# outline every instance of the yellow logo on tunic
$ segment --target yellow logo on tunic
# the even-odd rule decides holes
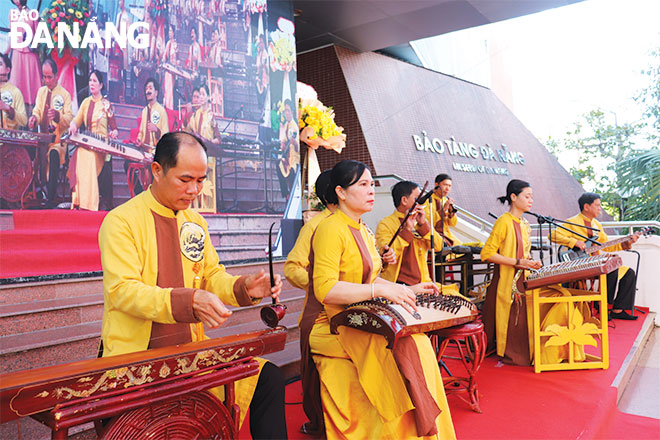
[[[64,99],[62,95],[56,94],[52,99],[52,105],[53,109],[57,111],[61,111],[63,109],[64,105]]]
[[[181,226],[180,233],[180,246],[182,254],[191,261],[198,262],[202,260],[204,253],[205,231],[200,225],[192,222],[186,222]]]
[[[4,91],[0,94],[0,98],[5,104],[9,106],[13,106],[14,101],[13,96],[10,91]]]

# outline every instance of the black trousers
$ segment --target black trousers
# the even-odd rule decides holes
[[[287,433],[285,411],[285,382],[284,377],[280,369],[268,361],[263,367],[257,383],[256,389],[250,405],[250,418],[249,422],[250,430],[253,439],[288,439]]]
[[[607,275],[607,291],[608,303],[613,305],[613,309],[631,310],[634,306],[635,290],[635,284],[636,274],[632,269],[628,269],[624,276],[618,281],[618,270],[613,271]],[[617,281],[618,283],[618,290],[617,287]]]
[[[47,198],[49,207],[53,207],[57,199],[57,190],[59,178],[60,166],[60,161],[59,154],[57,150],[54,149],[49,152],[48,163],[49,169],[47,187]]]

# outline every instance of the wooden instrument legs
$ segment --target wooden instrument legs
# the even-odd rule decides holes
[[[464,376],[453,375],[443,378],[446,395],[462,392],[467,392],[468,398],[458,395],[458,397],[469,405],[473,411],[481,413],[476,380],[476,375],[485,355],[486,347],[486,337],[483,322],[476,321],[455,327],[440,330],[430,333],[436,345],[441,338],[437,353],[439,363],[450,343],[455,347],[458,353],[457,359],[461,361],[468,375]]]

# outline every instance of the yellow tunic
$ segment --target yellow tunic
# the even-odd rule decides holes
[[[51,109],[57,110],[60,114],[60,118],[58,123],[51,122],[51,125],[56,125],[60,133],[64,134],[68,128],[73,117],[71,105],[71,98],[69,92],[60,85],[58,83],[51,92],[51,97],[49,105]],[[49,90],[47,86],[42,86],[37,93],[35,104],[32,115],[36,117],[36,125],[40,126],[42,122],[42,118],[47,118],[44,112]],[[66,149],[61,143],[50,145],[48,152],[55,148],[58,152],[60,161],[60,165],[64,164]],[[50,155],[47,159],[50,160]]]
[[[523,255],[529,259],[531,249],[530,232],[531,228],[527,220],[518,218],[507,212],[498,218],[488,239],[481,252],[483,262],[497,253],[505,257],[516,258],[517,252],[515,230],[513,225],[515,221],[520,224],[523,243]],[[495,312],[497,352],[499,356],[505,356],[509,319],[512,303],[512,292],[513,280],[517,269],[508,265],[499,265],[499,280],[497,286],[496,308]],[[566,304],[556,304],[551,307],[543,305],[540,311],[541,330],[545,330],[551,324],[568,325],[568,308]],[[545,363],[557,363],[568,358],[567,346],[549,347],[541,346],[541,354]],[[534,352],[533,339],[532,295],[525,295],[527,315],[529,352],[531,356]],[[564,289],[558,289],[542,288],[540,296],[557,296],[570,294]],[[575,344],[574,352],[575,360],[579,361],[585,359],[583,345]],[[574,319],[582,320],[582,315],[577,309],[574,314]]]
[[[432,281],[428,270],[427,255],[430,245],[431,232],[430,231],[422,237],[419,233],[420,228],[417,224],[416,229],[417,235],[409,243],[400,233],[390,247],[394,250],[397,260],[396,264],[389,264],[382,272],[381,277],[389,281],[396,282],[399,274],[402,262],[402,256],[406,247],[413,246],[414,252],[421,276],[421,282]],[[405,214],[395,210],[392,214],[382,219],[379,223],[376,230],[376,239],[379,248],[382,249],[388,244],[398,229]]]
[[[146,105],[141,114],[141,121],[139,129],[138,138],[139,141],[154,148],[161,137],[157,137],[156,138],[156,133],[152,133],[147,130],[147,122],[151,122],[155,124],[160,131],[160,136],[164,135],[165,133],[169,132],[169,125],[167,112],[163,106],[157,102],[151,106],[151,109],[150,113]],[[148,112],[150,116],[151,121],[147,121]]]
[[[211,140],[215,138],[215,133],[213,115],[210,110],[200,108],[193,114],[186,127],[186,131],[194,133],[204,138],[204,140]],[[201,125],[199,124],[201,119]]]
[[[94,211],[98,210],[99,200],[99,194],[98,177],[103,167],[105,156],[103,153],[96,152],[83,148],[77,148],[75,152],[75,167],[76,179],[75,184],[72,190],[72,208],[77,206],[81,208]],[[101,97],[94,99],[91,95],[83,101],[73,121],[80,129],[84,124],[87,130],[100,135],[107,136],[108,132],[108,114],[104,104],[108,101]],[[95,102],[93,110],[91,127],[87,127],[87,115],[91,101]]]
[[[284,274],[286,279],[295,287],[307,291],[309,280],[308,268],[309,266],[309,254],[311,246],[311,239],[317,226],[321,221],[333,213],[327,208],[315,216],[301,228],[298,237],[294,246],[289,253],[284,266]]]
[[[153,323],[175,324],[171,300],[171,288],[162,288],[157,286],[159,268],[158,243],[154,214],[169,219],[175,218],[180,234],[171,238],[178,242],[182,231],[194,231],[202,240],[197,239],[193,252],[199,252],[201,259],[195,262],[190,250],[192,240],[181,241],[182,249],[178,256],[183,267],[184,288],[201,288],[216,294],[227,305],[240,306],[233,291],[234,285],[239,276],[232,276],[225,271],[211,242],[206,221],[196,212],[190,209],[175,212],[157,202],[149,189],[108,213],[101,226],[99,233],[99,243],[103,271],[104,307],[102,334],[104,357],[145,350],[149,345]],[[249,405],[259,376],[252,376],[236,383],[236,401],[240,406],[242,420]],[[201,324],[189,324],[192,341],[207,339]]]
[[[461,241],[456,238],[451,231],[450,227],[455,227],[457,224],[457,213],[451,216],[445,215],[443,227],[443,235],[453,241],[453,245],[460,245]],[[447,197],[439,197],[434,193],[431,198],[432,202],[434,228],[439,228],[441,219],[440,212],[437,208],[439,203],[442,208],[447,201]],[[438,248],[442,246],[436,245]]]
[[[587,241],[583,238],[557,227],[550,236],[551,241],[569,248],[573,248],[577,241]],[[602,224],[594,218],[591,222],[591,227],[599,229],[597,233],[594,231],[594,239],[600,243],[606,243],[609,239],[603,228]],[[566,220],[567,222],[574,223],[581,225],[586,225],[585,221],[589,221],[589,218],[580,213],[573,217]],[[588,230],[582,227],[571,225],[566,222],[563,226],[584,236],[588,236]],[[605,252],[613,252],[623,250],[621,243],[604,249]],[[626,266],[621,266],[618,270],[618,278],[623,277],[629,268]],[[599,237],[595,237],[596,233]],[[595,254],[600,254],[600,251]]]
[[[26,125],[27,123],[27,118],[23,96],[20,90],[15,86],[8,82],[6,82],[0,86],[0,98],[11,107],[13,108],[15,113],[13,118],[9,117],[8,113],[4,111],[0,112],[1,114],[2,123],[0,128],[7,129],[16,130]]]
[[[339,335],[332,335],[329,330],[329,319],[344,308],[340,305],[323,304],[324,308],[317,318],[309,338],[310,348],[320,376],[326,435],[328,439],[341,438],[365,439],[370,438],[399,439],[418,437],[413,411],[414,407],[391,351],[386,348],[386,341],[382,336],[344,327],[339,327]],[[375,246],[375,239],[364,225],[356,222],[339,210],[318,224],[312,245],[314,252],[313,278],[315,298],[322,303],[330,290],[339,281],[362,284],[363,268],[362,257],[349,227],[357,229],[369,252],[373,266],[371,281],[375,280],[380,267],[380,257]],[[432,438],[448,439],[455,438],[453,426],[434,352],[427,335],[421,334],[412,336],[418,350],[428,389],[442,412],[436,419],[438,434]]]
[[[507,212],[497,219],[489,237],[482,249],[481,254],[482,261],[486,261],[496,253],[506,257],[515,258],[517,249],[514,222],[520,224],[523,243],[523,255],[529,256],[531,248],[529,223],[524,219],[519,219]],[[506,346],[509,318],[512,302],[512,286],[516,270],[513,266],[505,265],[499,265],[499,280],[497,286],[496,311],[496,330],[497,352],[498,356],[504,356]],[[532,318],[531,314],[532,308],[531,301],[527,303],[530,349],[532,354],[531,346],[533,339],[531,330]]]

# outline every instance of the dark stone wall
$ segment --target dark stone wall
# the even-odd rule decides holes
[[[322,170],[342,159],[356,159],[366,162],[376,174],[395,174],[422,184],[428,179],[432,185],[434,177],[443,172],[451,175],[454,183],[452,195],[458,205],[486,219],[489,211],[497,215],[508,209],[494,199],[504,194],[508,180],[515,178],[529,181],[534,191],[534,211],[558,218],[572,217],[578,210],[577,199],[584,190],[534,136],[496,96],[491,90],[480,86],[375,53],[357,53],[335,46],[300,55],[298,59],[299,79],[315,88],[324,104],[334,107],[338,124],[344,126],[347,137],[347,147],[340,156],[331,151],[319,154]],[[423,137],[423,130],[430,139],[437,138],[443,142],[451,138],[480,147],[488,144],[495,152],[504,144],[508,151],[523,153],[525,165],[483,159],[481,154],[476,158],[452,155],[445,144],[444,153],[417,150],[412,135]],[[509,175],[502,175],[454,170],[454,162],[475,167],[481,166],[508,170]]]

